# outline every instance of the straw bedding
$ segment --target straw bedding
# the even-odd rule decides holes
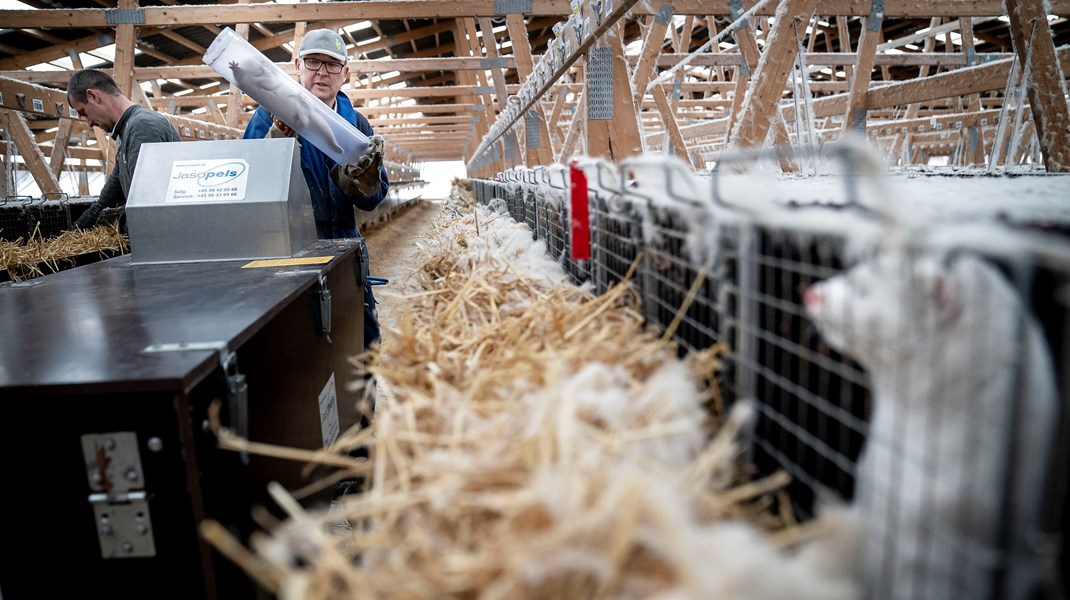
[[[361,474],[369,479],[366,489],[318,510],[302,508],[289,493],[274,486],[271,494],[291,516],[283,523],[268,523],[243,546],[212,521],[203,523],[202,534],[281,599],[395,598],[853,598],[854,589],[825,548],[819,528],[794,526],[779,491],[786,481],[784,474],[750,482],[739,462],[739,431],[754,419],[753,407],[741,401],[726,415],[715,392],[721,347],[679,361],[675,348],[658,332],[644,328],[633,291],[626,283],[599,297],[571,284],[525,227],[476,205],[458,188],[422,246],[426,258],[394,295],[382,294],[382,301],[405,307],[396,327],[384,329],[381,352],[352,361],[376,375],[378,398],[372,427],[344,436],[329,462],[343,466],[338,476]],[[220,428],[221,445],[235,450],[285,453],[243,440]],[[370,458],[363,462],[344,455],[354,445],[367,445]],[[295,459],[307,460],[309,452],[292,451]]]
[[[118,221],[86,230],[77,230],[66,231],[55,237],[43,239],[38,226],[28,240],[19,239],[14,242],[0,239],[0,269],[6,271],[8,278],[13,281],[25,280],[52,273],[75,266],[75,257],[95,252],[99,252],[102,259],[115,254],[123,254],[129,252],[129,240],[125,234],[120,233]]]

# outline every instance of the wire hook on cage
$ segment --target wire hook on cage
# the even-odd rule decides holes
[[[868,206],[861,201],[860,186],[859,181],[870,171],[869,160],[860,149],[851,144],[839,144],[819,150],[814,148],[795,149],[789,146],[776,146],[766,149],[738,151],[721,154],[710,172],[712,201],[717,206],[738,212],[747,213],[745,207],[727,202],[722,193],[721,180],[724,175],[724,168],[730,166],[741,167],[765,159],[779,159],[787,157],[803,157],[815,161],[822,156],[826,156],[838,162],[842,168],[845,200],[842,204],[813,204],[800,202],[794,198],[784,202],[785,206],[795,209],[818,207],[854,210],[868,217],[881,221],[889,221],[888,216]]]

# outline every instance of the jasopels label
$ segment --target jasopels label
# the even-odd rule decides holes
[[[203,202],[236,201],[245,199],[249,168],[248,163],[242,159],[215,159],[211,160],[186,160],[173,162],[164,202]]]

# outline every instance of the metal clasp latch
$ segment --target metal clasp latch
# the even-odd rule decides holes
[[[221,364],[226,382],[228,398],[228,409],[230,417],[230,426],[238,436],[248,439],[249,422],[248,417],[248,386],[245,375],[238,371],[236,353],[228,350],[220,350]],[[248,464],[249,456],[247,452],[241,452],[242,463]]]
[[[321,331],[327,335],[328,343],[331,343],[330,335],[331,329],[331,294],[326,282],[326,277],[322,272],[319,276],[319,289],[320,319]]]

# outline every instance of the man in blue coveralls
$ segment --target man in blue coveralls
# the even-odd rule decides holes
[[[355,223],[354,207],[367,211],[373,211],[387,195],[389,183],[383,163],[383,139],[375,134],[367,119],[355,110],[349,98],[340,91],[349,73],[347,49],[342,37],[333,30],[317,29],[309,32],[303,37],[294,63],[302,85],[370,139],[372,143],[361,157],[346,165],[339,165],[303,137],[298,137],[301,151],[301,165],[310,194],[318,238],[323,239],[362,237]],[[255,112],[244,133],[246,139],[293,136],[295,132],[260,106]],[[364,301],[364,342],[366,349],[380,337],[371,285],[365,276]],[[365,269],[369,263],[366,246],[362,244]]]

